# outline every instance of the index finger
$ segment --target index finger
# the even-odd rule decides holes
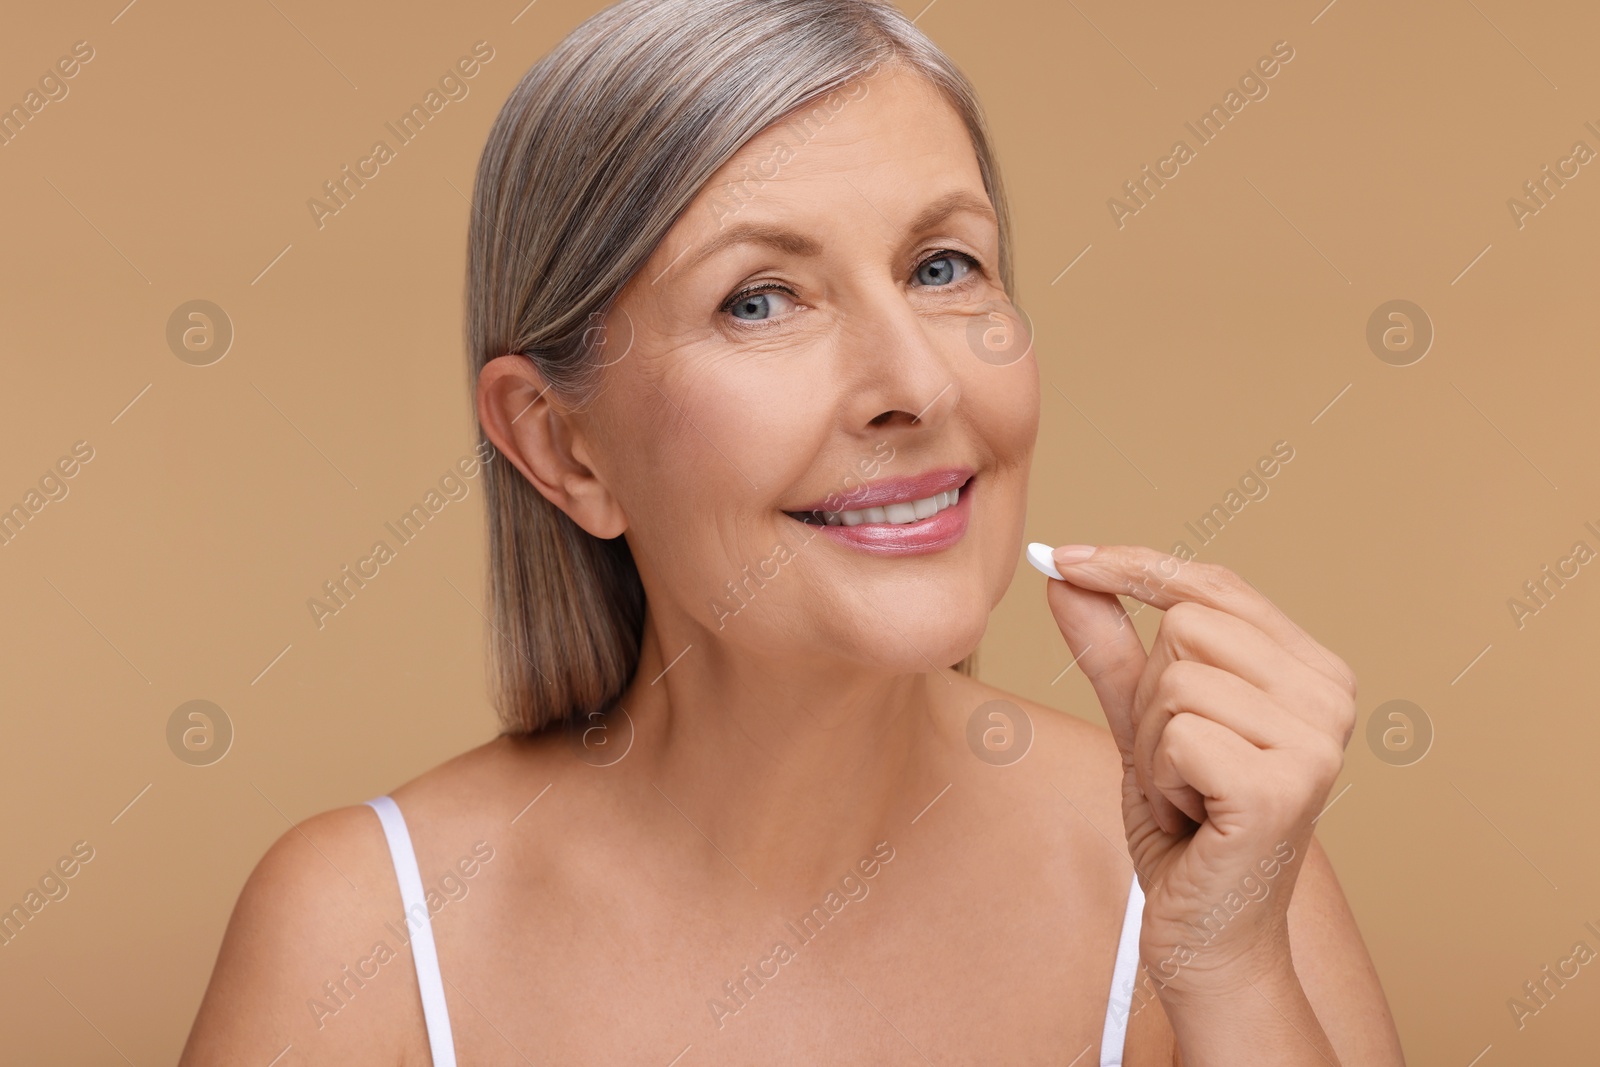
[[[1141,545],[1102,545],[1086,558],[1075,560],[1056,557],[1055,564],[1066,581],[1083,588],[1125,595],[1162,610],[1182,601],[1192,601],[1227,613],[1256,626],[1313,668],[1341,683],[1354,694],[1354,676],[1346,664],[1312,637],[1248,581],[1226,567],[1182,558]]]

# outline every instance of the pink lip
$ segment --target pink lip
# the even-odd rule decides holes
[[[930,497],[938,493],[958,488],[974,476],[975,472],[969,468],[946,468],[926,472],[920,475],[885,479],[873,482],[868,486],[843,493],[833,493],[828,498],[791,511],[801,514],[823,511],[861,510],[898,502],[909,502]]]
[[[826,535],[837,543],[876,554],[895,556],[936,552],[955,545],[965,534],[971,515],[971,497],[976,481],[971,481],[960,493],[957,503],[929,518],[908,524],[864,523],[853,526],[807,526],[816,534]],[[832,510],[857,510],[889,503],[920,499],[969,483],[971,470],[930,472],[926,475],[881,483],[850,499],[846,508]]]

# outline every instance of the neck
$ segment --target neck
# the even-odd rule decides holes
[[[806,887],[833,881],[885,839],[893,846],[909,822],[946,781],[937,769],[948,743],[955,699],[954,672],[891,674],[854,664],[795,659],[751,661],[749,657],[702,639],[684,651],[685,642],[664,638],[647,618],[638,673],[621,700],[636,728],[632,772],[649,780],[645,790],[659,802],[662,794],[753,885]]]

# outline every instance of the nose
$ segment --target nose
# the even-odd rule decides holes
[[[928,317],[918,313],[894,284],[885,282],[850,315],[841,354],[847,365],[848,424],[878,435],[935,429],[949,419],[959,399],[961,389],[951,342],[959,346],[960,327],[946,316]]]

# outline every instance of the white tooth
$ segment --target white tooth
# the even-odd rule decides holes
[[[825,520],[825,525],[838,526],[843,524],[839,512],[824,512]]]
[[[958,487],[949,491],[948,492],[951,506],[953,506],[959,501],[960,487]]]
[[[924,519],[930,517],[939,511],[942,505],[939,497],[935,496],[916,501],[912,504],[916,519]]]
[[[873,523],[882,523],[887,521],[886,513],[884,507],[873,507],[865,509],[862,513],[865,517],[865,521]]]
[[[841,524],[845,526],[852,526],[860,524],[866,521],[864,512],[848,510],[840,513]]]
[[[916,512],[914,503],[896,503],[885,506],[886,522],[897,524],[905,524],[913,522],[919,517]]]
[[[949,498],[950,494],[948,490],[936,495],[936,499],[941,510],[949,506],[950,502]]]

